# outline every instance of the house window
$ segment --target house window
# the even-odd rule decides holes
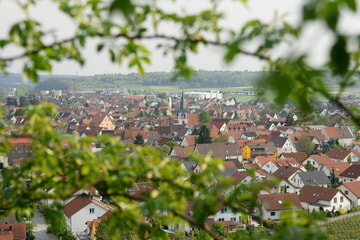
[[[271,216],[275,216],[275,212],[271,212],[270,214]]]
[[[340,201],[342,204],[343,200],[343,196],[340,197]]]
[[[345,194],[349,195],[347,194],[349,194],[348,190],[345,190]]]
[[[219,218],[218,221],[224,221],[224,218]]]
[[[223,213],[227,212],[227,208],[226,207],[222,209],[221,212],[222,213]]]
[[[230,218],[230,220],[236,222],[236,218],[234,217],[235,218]]]
[[[337,198],[335,196],[334,201],[335,205],[337,202]]]
[[[90,208],[89,211],[89,213],[94,214],[95,213],[95,209],[94,208]]]

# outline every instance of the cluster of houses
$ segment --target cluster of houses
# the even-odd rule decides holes
[[[159,99],[155,96],[136,95],[102,94],[56,96],[56,100],[44,97],[43,101],[53,101],[59,108],[59,114],[53,118],[54,127],[66,134],[77,134],[81,137],[106,134],[116,137],[125,142],[132,143],[139,134],[143,137],[145,144],[152,146],[163,145],[169,142],[177,142],[178,146],[174,146],[168,154],[187,171],[197,173],[201,170],[200,166],[192,160],[192,154],[207,155],[224,160],[225,169],[221,174],[236,179],[242,183],[265,180],[269,177],[277,179],[279,184],[270,185],[257,196],[262,208],[261,214],[263,219],[278,220],[282,212],[296,208],[310,211],[325,211],[332,212],[342,210],[347,211],[360,205],[360,145],[356,145],[356,133],[350,125],[335,125],[331,127],[320,125],[289,126],[289,117],[280,118],[270,112],[265,103],[253,105],[238,104],[232,99],[185,99],[184,94],[167,99]],[[97,225],[102,218],[111,212],[111,207],[103,202],[95,189],[93,190],[80,190],[74,194],[73,198],[64,201],[64,211],[69,229],[80,239],[87,239],[93,235]],[[13,148],[8,155],[0,158],[0,163],[3,168],[18,166],[31,157],[30,140],[26,137],[11,139]],[[223,222],[227,227],[245,222],[241,214],[231,212],[230,208],[222,207],[209,221]],[[207,125],[213,143],[198,144],[199,128],[199,113],[207,110],[212,120]],[[21,108],[13,106],[7,106],[10,114],[9,120],[14,124],[7,129],[10,133],[26,122],[26,117],[13,114]],[[154,187],[148,183],[137,183],[136,187],[127,191],[132,194],[139,194]],[[310,154],[299,150],[299,141],[305,136],[312,144],[313,148]],[[254,169],[255,178],[247,174],[246,169]],[[188,215],[191,216],[191,203],[189,203]],[[191,231],[191,225],[185,231]],[[286,204],[290,200],[293,205]]]

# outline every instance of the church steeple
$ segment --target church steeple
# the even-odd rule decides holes
[[[184,96],[184,92],[182,90],[182,93],[180,105],[180,112],[186,112],[186,105]]]
[[[177,114],[178,120],[179,123],[182,124],[187,124],[188,121],[187,116],[186,104],[185,103],[184,92],[182,91],[180,106],[180,108]]]

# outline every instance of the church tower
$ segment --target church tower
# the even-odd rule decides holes
[[[180,108],[177,114],[177,116],[179,124],[186,124],[188,123],[188,119],[185,101],[184,94],[183,90],[182,93],[180,105]]]

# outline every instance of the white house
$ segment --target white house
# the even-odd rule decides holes
[[[357,207],[360,206],[360,181],[355,181],[351,182],[344,182],[336,188],[342,191],[351,201],[353,207]]]
[[[260,194],[258,195],[258,199],[261,205],[261,215],[262,219],[267,220],[267,219],[274,220],[279,220],[282,212],[291,210],[296,209],[302,208],[301,204],[298,197],[295,193],[278,193],[274,194]]]
[[[100,218],[111,211],[112,209],[111,207],[91,196],[92,195],[83,194],[78,196],[65,204],[64,207],[64,212],[68,229],[76,236],[83,235],[87,228],[86,223],[89,221]]]
[[[330,211],[342,209],[346,211],[351,208],[351,201],[343,192],[338,189],[321,187],[315,186],[305,185],[300,191],[299,198],[304,209],[305,209],[311,212],[314,211],[324,210],[325,211]]]

